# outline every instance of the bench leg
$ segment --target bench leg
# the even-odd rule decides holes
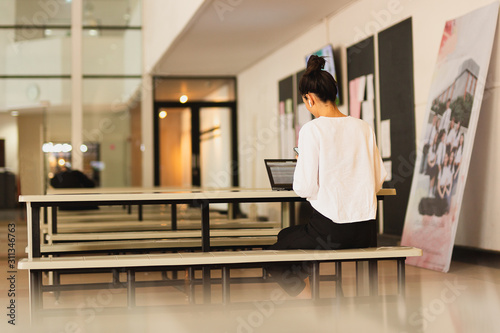
[[[195,276],[194,271],[195,271],[193,267],[189,267],[188,270],[188,275],[189,287],[186,291],[186,292],[188,295],[188,299],[190,304],[194,304],[195,302],[195,292],[194,294],[195,288]]]
[[[202,270],[203,293],[203,295],[204,303],[207,304],[211,303],[211,289],[210,272],[210,268],[208,267],[203,267]]]
[[[30,270],[30,284],[29,282],[30,290],[29,294],[30,298],[30,304],[31,324],[36,325],[40,318],[39,313],[43,308],[43,304],[42,281],[42,273],[39,271]]]
[[[60,275],[58,271],[54,271],[53,274],[53,285],[55,286],[59,286],[60,284]],[[58,301],[60,296],[60,291],[55,290],[54,293],[55,300]]]
[[[118,269],[113,269],[112,272],[113,278],[112,276],[113,280],[113,285],[116,287],[120,282],[119,272]]]
[[[356,296],[366,296],[369,294],[369,290],[368,267],[369,266],[367,261],[356,261]]]
[[[223,267],[222,268],[222,299],[223,305],[228,305],[230,302],[230,268],[225,266]]]
[[[370,291],[370,296],[378,296],[378,261],[376,260],[369,260],[369,271]]]
[[[407,258],[401,258],[397,260],[397,270],[398,296],[402,297],[403,299],[405,296],[405,259]]]
[[[343,297],[342,280],[342,262],[336,260],[335,265],[336,285],[336,297],[338,298]]]
[[[128,269],[130,270],[127,270],[127,299],[128,307],[129,309],[134,308],[136,304],[135,283],[135,273],[132,269]]]
[[[313,262],[312,265],[311,285],[311,297],[314,301],[319,299],[319,287],[320,277],[319,262]]]

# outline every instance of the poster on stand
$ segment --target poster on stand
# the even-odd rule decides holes
[[[423,256],[406,259],[407,264],[444,272],[449,270],[459,216],[473,145],[474,138],[484,91],[499,9],[499,3],[495,2],[463,16],[446,22],[431,85],[430,94],[427,104],[425,120],[423,131],[417,146],[417,156],[402,238],[401,244],[405,246],[413,246],[423,249]]]

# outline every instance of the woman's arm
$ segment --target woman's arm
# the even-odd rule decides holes
[[[376,138],[374,133],[372,130],[372,145],[374,162],[374,166],[376,185],[375,191],[378,192],[382,187],[384,181],[387,176],[387,171],[384,166],[377,144]]]
[[[316,199],[319,188],[318,180],[319,176],[319,139],[310,123],[308,123],[302,127],[299,133],[298,148],[300,153],[297,160],[296,168],[294,173],[293,188],[294,190],[299,196],[310,199]]]

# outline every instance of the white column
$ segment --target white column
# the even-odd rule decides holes
[[[151,75],[145,72],[142,78],[141,105],[141,131],[142,141],[141,145],[142,157],[142,187],[153,187],[154,183],[154,136],[153,107],[153,80]]]
[[[151,74],[152,69],[148,63],[148,52],[147,47],[151,48],[152,45],[147,44],[152,42],[148,37],[154,31],[150,31],[150,21],[151,10],[148,6],[156,3],[143,1],[142,4],[142,20],[143,24],[142,35],[142,70],[141,101],[141,141],[142,163],[142,187],[154,187],[154,132],[153,111],[154,105],[153,100],[154,98],[153,93],[154,89],[153,84],[153,78]]]
[[[72,96],[71,119],[71,143],[73,148],[72,153],[72,168],[74,169],[83,170],[83,155],[80,149],[82,142],[83,112],[82,83],[83,80],[82,75],[82,0],[73,0],[71,6],[71,23],[72,63],[72,81]]]

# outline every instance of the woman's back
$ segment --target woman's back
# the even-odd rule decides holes
[[[376,199],[376,193],[381,187],[386,174],[384,167],[377,148],[373,131],[365,121],[350,117],[319,117],[308,123],[302,127],[299,136],[299,156],[294,177],[294,189],[298,195],[308,198],[314,208],[324,215],[337,223],[361,221],[375,218],[377,204]]]

